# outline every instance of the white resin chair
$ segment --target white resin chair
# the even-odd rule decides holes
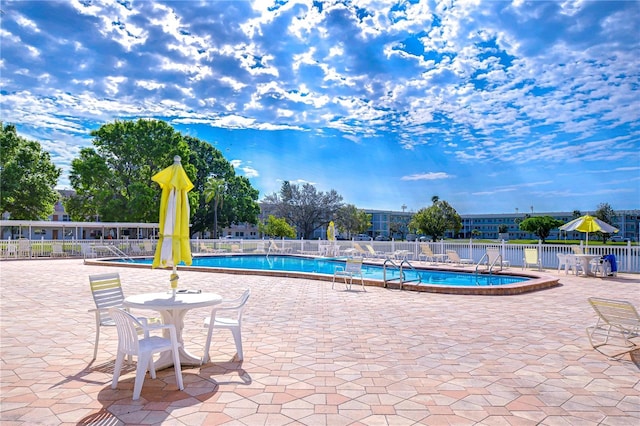
[[[204,323],[204,327],[208,328],[208,332],[204,350],[204,354],[202,360],[202,365],[210,360],[209,352],[210,348],[213,330],[215,328],[231,330],[235,343],[238,361],[243,360],[243,352],[241,332],[243,311],[251,293],[249,288],[238,298],[232,300],[224,301],[219,305],[214,306],[209,317],[205,318]],[[229,314],[224,317],[217,315],[222,312]]]
[[[354,276],[359,276],[360,278],[362,289],[366,291],[363,280],[362,267],[363,263],[363,259],[358,257],[359,258],[348,258],[346,261],[345,266],[337,266],[334,272],[332,283],[332,289],[334,288],[335,282],[336,277],[342,276],[344,278],[345,286],[347,286],[350,291],[352,286]],[[347,278],[349,278],[349,282],[347,282]]]
[[[137,356],[137,363],[133,394],[133,400],[139,399],[146,373],[150,372],[151,378],[156,379],[156,374],[154,365],[153,354],[171,351],[173,356],[174,366],[177,385],[180,390],[184,389],[178,350],[182,346],[178,343],[176,330],[174,324],[148,326],[146,321],[141,321],[122,309],[118,308],[111,308],[108,312],[115,323],[118,335],[118,347],[111,389],[116,389],[125,356]],[[151,336],[149,332],[158,330],[168,330],[170,338]],[[139,338],[138,329],[143,330],[143,337]]]
[[[569,254],[567,256],[566,254],[566,259],[565,274],[568,274],[569,271],[571,271],[577,276],[580,272],[582,269],[582,265],[581,263],[575,255]]]
[[[558,263],[558,267],[557,271],[559,274],[561,270],[564,270],[566,274],[567,272],[567,256],[569,255],[562,253],[557,253]]]
[[[109,309],[115,307],[123,307],[124,297],[121,285],[120,277],[118,273],[106,273],[108,274],[90,275],[89,278],[92,295],[95,303],[96,308],[88,310],[95,313],[96,329],[96,334],[93,359],[97,357],[98,346],[100,334],[100,327],[105,326],[115,326],[115,322],[109,315]]]
[[[88,310],[95,313],[96,331],[93,359],[96,359],[100,334],[100,327],[105,326],[115,326],[115,321],[109,316],[109,309],[115,307],[129,309],[124,308],[124,296],[121,284],[119,273],[104,273],[106,274],[89,275],[90,287],[96,308]],[[156,323],[160,322],[159,318],[150,318],[146,321]]]

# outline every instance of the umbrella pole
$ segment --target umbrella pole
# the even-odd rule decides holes
[[[588,243],[589,245],[589,232],[587,232],[586,235],[586,239],[585,254],[588,254],[589,248]]]
[[[177,267],[174,263],[172,273],[170,277],[170,282],[172,291],[174,296],[175,296],[177,290],[178,284],[178,278],[179,278],[177,274]]]

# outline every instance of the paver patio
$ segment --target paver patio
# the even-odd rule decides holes
[[[0,381],[0,421],[3,425],[150,424],[193,425],[412,425],[416,424],[557,425],[640,425],[640,350],[614,361],[591,349],[584,328],[596,321],[586,299],[591,296],[629,300],[640,309],[640,276],[627,274],[605,279],[561,276],[561,287],[515,296],[472,296],[422,293],[367,287],[367,291],[346,291],[342,284],[332,291],[330,282],[303,279],[180,272],[180,286],[236,297],[248,286],[252,289],[243,324],[244,362],[233,361],[235,348],[231,334],[223,330],[214,333],[210,364],[183,368],[185,391],[177,390],[172,368],[158,372],[158,379],[146,378],[140,400],[131,401],[135,370],[129,366],[115,391],[110,388],[117,341],[116,328],[103,327],[98,358],[91,361],[95,334],[88,274],[120,271],[125,295],[168,290],[168,271],[84,265],[80,259],[0,261],[1,376]],[[201,356],[207,332],[201,325],[208,309],[190,310],[185,320],[185,347]]]

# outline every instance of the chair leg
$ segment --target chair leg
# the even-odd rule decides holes
[[[205,344],[203,357],[201,361],[201,365],[207,362],[209,362],[210,358],[209,353],[212,336],[213,329],[212,324],[214,323],[211,323],[208,330],[207,335],[206,343]],[[214,321],[213,317],[210,321]]]
[[[241,332],[240,328],[233,328],[235,329],[231,329],[235,343],[236,347],[237,355],[237,359],[241,361],[242,359],[243,361],[243,349],[242,345]]]
[[[93,359],[95,360],[97,357],[98,348],[100,332],[100,327],[99,314],[100,313],[96,312],[96,336],[95,340],[94,349]]]
[[[112,383],[112,389],[116,389],[118,380],[121,373],[122,365],[124,361],[124,353],[118,351],[115,363],[113,376]]]
[[[141,394],[141,391],[149,363],[149,359],[151,358],[151,354],[147,353],[141,353],[138,358],[137,363],[133,394],[133,400],[138,400]]]
[[[181,366],[179,357],[178,348],[174,347],[172,350],[174,363],[174,367],[176,379],[177,384],[179,389],[182,390],[184,389],[183,379],[181,370]]]
[[[154,379],[156,378],[156,372],[153,358],[153,354],[149,356],[147,371],[151,372],[150,373],[151,378]]]

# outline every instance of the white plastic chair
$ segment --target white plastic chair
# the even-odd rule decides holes
[[[209,353],[213,330],[215,328],[227,329],[231,331],[235,342],[237,357],[239,361],[243,360],[243,351],[241,334],[242,318],[245,305],[249,298],[251,292],[248,288],[239,298],[222,302],[220,305],[216,305],[212,310],[210,317],[205,318],[203,326],[208,328],[208,332],[202,361],[202,365],[210,360]],[[230,314],[226,317],[221,317],[217,315],[222,311]]]
[[[105,326],[115,326],[115,322],[109,315],[109,309],[114,307],[123,308],[128,311],[124,306],[124,296],[121,284],[119,273],[107,273],[103,274],[91,275],[89,277],[91,291],[96,307],[95,309],[90,309],[89,312],[95,312],[96,332],[93,359],[96,359],[100,334],[100,327]],[[146,320],[151,323],[160,322],[159,318],[150,318]]]
[[[567,270],[567,259],[568,255],[563,253],[557,253],[558,263],[558,268],[557,272],[560,273],[561,269],[565,271],[566,274]]]
[[[137,356],[137,363],[133,394],[133,400],[139,399],[147,370],[154,380],[156,376],[153,358],[153,354],[168,351],[172,351],[176,380],[177,384],[180,390],[184,389],[178,350],[182,346],[178,343],[176,330],[174,324],[148,326],[146,321],[141,321],[122,309],[118,308],[110,308],[108,312],[116,325],[118,336],[118,347],[111,389],[116,389],[125,356]],[[151,336],[149,331],[168,330],[170,337]],[[143,337],[139,339],[138,330],[143,330]]]
[[[567,275],[569,271],[571,271],[577,276],[582,269],[582,265],[581,263],[575,255],[568,254],[566,257],[565,275],[566,273]]]
[[[610,261],[606,259],[602,258],[597,258],[590,261],[591,273],[596,276],[601,275],[599,276],[605,277],[613,273],[611,271],[611,266]]]
[[[334,288],[335,282],[336,277],[341,276],[344,278],[345,285],[350,291],[352,285],[354,276],[359,276],[360,278],[362,288],[365,292],[366,290],[364,286],[362,270],[363,260],[362,258],[348,258],[344,266],[337,266],[334,272],[332,283],[332,289]],[[351,279],[347,284],[347,278]]]

